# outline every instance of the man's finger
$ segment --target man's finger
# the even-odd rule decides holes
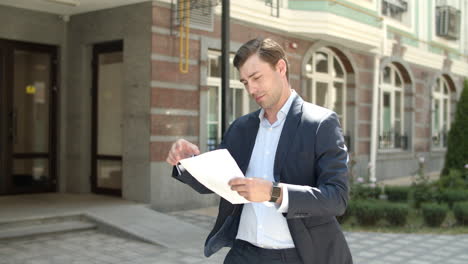
[[[239,177],[231,179],[228,183],[228,185],[232,186],[235,185],[244,185],[246,183],[246,179],[241,177]]]

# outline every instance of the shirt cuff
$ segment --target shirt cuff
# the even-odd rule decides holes
[[[289,204],[289,200],[287,186],[286,184],[281,184],[282,190],[282,202],[278,209],[276,210],[280,213],[286,213],[288,212]]]

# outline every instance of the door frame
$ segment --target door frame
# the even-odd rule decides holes
[[[0,190],[0,194],[17,194],[30,193],[53,192],[57,191],[58,182],[57,177],[57,147],[58,135],[57,131],[58,109],[57,105],[58,101],[58,47],[51,45],[11,40],[0,39],[0,52],[3,52],[3,71],[5,74],[3,85],[0,81],[0,95],[4,98],[2,112],[3,125],[1,127],[1,136],[5,147],[3,153],[1,173],[5,173],[4,182],[4,191]],[[13,136],[13,123],[13,88],[9,89],[6,87],[13,87],[14,83],[13,75],[14,73],[14,50],[21,50],[46,53],[50,55],[50,67],[49,110],[49,151],[46,153],[27,153],[14,155],[12,142]],[[15,157],[20,158],[48,158],[49,174],[49,182],[48,186],[38,187],[24,187],[18,188],[13,186],[12,182],[13,172],[13,161]]]
[[[91,135],[92,139],[91,146],[91,189],[93,193],[117,196],[122,197],[122,185],[120,190],[114,189],[98,187],[97,182],[97,170],[98,160],[106,160],[123,161],[122,156],[106,155],[98,155],[98,95],[99,63],[98,59],[100,54],[115,52],[123,52],[123,40],[118,40],[114,41],[106,42],[95,44],[93,45],[92,58],[92,105],[91,118],[92,122],[91,127]]]

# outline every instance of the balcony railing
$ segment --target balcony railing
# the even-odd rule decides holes
[[[388,131],[390,132],[385,132],[380,135],[379,136],[379,149],[398,149],[407,150],[408,148],[408,137],[406,133],[404,134],[397,133],[392,131]]]
[[[440,131],[440,132],[432,136],[432,142],[434,146],[443,147],[447,147],[447,137],[448,135],[446,131]],[[442,146],[441,144],[442,142]]]

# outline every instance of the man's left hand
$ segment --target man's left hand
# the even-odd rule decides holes
[[[273,183],[267,180],[260,178],[233,178],[228,183],[231,187],[231,189],[238,192],[242,196],[248,200],[252,202],[263,202],[271,200],[271,194]]]

